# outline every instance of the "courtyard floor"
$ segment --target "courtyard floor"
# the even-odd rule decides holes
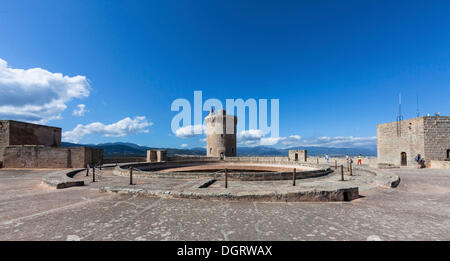
[[[396,189],[378,187],[361,191],[361,198],[350,202],[288,203],[213,201],[204,200],[157,198],[111,193],[100,193],[98,187],[110,183],[106,169],[99,182],[91,184],[87,180],[87,186],[57,190],[41,184],[42,177],[48,174],[51,170],[0,170],[0,240],[450,240],[450,170],[424,169],[402,169],[391,170],[402,178],[400,184]]]

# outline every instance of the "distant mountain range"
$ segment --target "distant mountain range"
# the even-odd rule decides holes
[[[283,149],[279,149],[265,146],[257,146],[255,147],[238,147],[237,152],[239,156],[287,156],[290,149],[294,149],[307,150],[309,156],[314,156],[323,155],[327,153],[331,156],[342,156],[347,155],[354,156],[360,154],[367,156],[376,156],[377,152],[376,148],[340,148],[318,147],[299,147]],[[173,148],[158,148],[142,146],[132,143],[120,142],[97,144],[98,145],[90,144],[78,144],[62,142],[62,147],[68,147],[87,146],[97,148],[102,148],[104,151],[104,156],[108,158],[129,157],[146,157],[146,151],[150,149],[163,149],[167,150],[169,155],[179,154],[182,155],[206,155],[206,148],[177,149]]]
[[[365,156],[377,156],[377,148],[342,148],[320,147],[296,147],[284,149],[279,149],[270,147],[262,146],[257,147],[238,147],[237,150],[238,155],[245,156],[287,156],[289,150],[307,150],[307,154],[310,156],[316,156],[328,154],[330,156],[346,156],[344,155],[355,156],[361,154]]]

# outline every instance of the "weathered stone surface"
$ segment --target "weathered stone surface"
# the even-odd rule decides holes
[[[359,193],[364,197],[348,202],[325,203],[321,202],[254,202],[246,200],[239,201],[199,200],[164,197],[141,197],[136,194],[100,193],[96,188],[120,185],[115,183],[127,184],[128,178],[113,176],[110,170],[104,170],[103,176],[98,182],[90,183],[91,177],[85,177],[83,172],[75,175],[75,179],[84,179],[87,186],[58,190],[40,185],[42,177],[49,174],[47,170],[0,170],[0,240],[69,240],[76,238],[83,241],[96,240],[237,240],[241,241],[268,240],[369,240],[375,238],[382,240],[405,240],[409,241],[424,240],[450,240],[450,213],[449,206],[450,181],[447,170],[399,168],[392,170],[393,174],[401,176],[403,182],[395,189],[384,187],[360,188]],[[147,186],[159,187],[162,192],[171,189],[162,183],[146,182]]]
[[[244,201],[255,201],[278,202],[315,202],[338,201],[350,201],[359,198],[358,187],[348,187],[333,189],[317,189],[290,191],[282,192],[270,190],[266,191],[232,191],[228,192],[224,191],[201,191],[203,190],[190,191],[174,190],[170,191],[152,190],[143,188],[117,187],[103,187],[99,190],[103,192],[112,192],[128,194],[137,194],[147,196],[196,199],[221,200]]]

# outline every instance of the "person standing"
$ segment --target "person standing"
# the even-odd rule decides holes
[[[349,166],[350,162],[349,164],[350,158],[348,154],[345,156],[347,164],[347,168],[349,168]]]
[[[359,153],[358,158],[357,165],[362,165],[362,155],[360,154]]]
[[[326,153],[325,158],[326,162],[329,163],[329,155],[327,154]]]

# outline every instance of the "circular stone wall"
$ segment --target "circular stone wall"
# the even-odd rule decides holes
[[[221,180],[225,178],[225,169],[227,169],[227,176],[228,180],[252,181],[277,180],[285,180],[292,179],[294,168],[296,169],[296,179],[313,178],[327,175],[333,172],[328,166],[323,168],[317,167],[305,166],[298,164],[260,163],[248,162],[242,162],[236,163],[224,161],[204,162],[190,161],[192,162],[167,162],[149,163],[127,164],[116,167],[114,174],[122,176],[129,176],[129,168],[133,167],[133,176],[139,178],[177,178],[188,179],[205,178],[207,177]]]

